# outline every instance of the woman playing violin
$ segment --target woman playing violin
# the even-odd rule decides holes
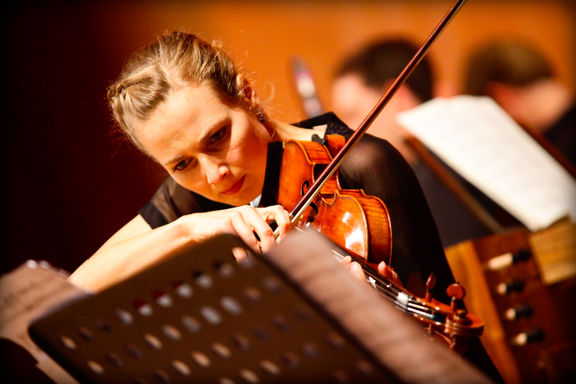
[[[294,125],[276,120],[265,111],[245,76],[241,74],[223,51],[192,34],[176,32],[164,35],[130,59],[117,81],[108,88],[108,101],[117,124],[134,145],[158,162],[169,174],[152,198],[135,217],[116,233],[91,257],[70,276],[71,282],[90,290],[100,290],[183,248],[220,233],[233,233],[255,249],[265,252],[277,242],[271,224],[275,222],[280,238],[290,229],[289,213],[274,201],[278,188],[295,188],[273,184],[279,171],[281,143],[291,139],[305,141],[332,135],[350,136],[353,131],[329,113]],[[405,286],[416,294],[422,294],[423,281],[429,273],[435,272],[439,281],[438,297],[444,299],[443,290],[452,280],[434,224],[419,186],[410,168],[398,152],[386,141],[365,135],[344,161],[339,170],[340,181],[343,188],[363,189],[366,194],[379,197],[389,209],[393,234],[392,253],[392,266]],[[359,266],[346,260],[353,272],[361,275]],[[381,273],[387,273],[386,266],[380,265]]]
[[[340,135],[348,139],[353,131],[330,113],[295,124],[278,121],[268,114],[247,81],[221,49],[202,40],[193,34],[175,32],[162,36],[130,59],[118,79],[108,90],[108,100],[117,125],[136,147],[159,163],[169,175],[145,206],[69,277],[73,283],[88,290],[98,291],[118,282],[152,264],[217,234],[232,232],[255,250],[266,252],[291,229],[289,213],[275,201],[281,188],[301,188],[293,185],[278,185],[283,142],[290,140],[306,141],[322,139],[327,135]],[[388,208],[392,230],[392,270],[381,263],[377,271],[388,277],[396,273],[403,285],[417,296],[424,296],[424,280],[432,271],[437,275],[439,289],[433,294],[441,301],[447,301],[444,289],[453,281],[437,232],[421,190],[409,165],[387,141],[365,134],[345,159],[338,171],[341,188],[361,189],[368,195],[379,197]],[[347,258],[344,262],[357,277],[364,277],[361,266]],[[493,367],[479,346],[480,365]],[[273,222],[277,233],[270,227]]]

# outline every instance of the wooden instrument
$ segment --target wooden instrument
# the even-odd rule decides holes
[[[392,254],[391,250],[392,232],[388,211],[385,205],[379,198],[367,195],[361,190],[341,189],[335,173],[324,186],[317,197],[300,216],[296,224],[297,228],[312,227],[340,246],[333,249],[334,256],[338,259],[342,259],[348,255],[360,263],[372,287],[386,299],[390,301],[401,311],[415,318],[426,326],[430,334],[439,335],[455,351],[464,352],[467,338],[480,336],[483,331],[483,322],[462,308],[462,300],[466,293],[461,285],[456,283],[448,287],[447,293],[452,302],[449,306],[433,299],[430,293],[436,281],[432,275],[428,280],[426,298],[420,298],[377,272],[377,265],[382,261],[390,264]],[[306,188],[314,183],[315,171],[330,163],[332,159],[329,148],[336,150],[343,140],[342,136],[327,136],[328,147],[314,141],[290,141],[285,143],[283,162],[294,166],[283,167],[280,176],[280,185],[297,185],[303,195],[307,192]],[[278,202],[288,210],[293,209],[298,200],[291,189],[286,188],[279,191]]]
[[[455,277],[469,288],[469,294],[466,300],[467,307],[490,325],[482,337],[482,341],[506,383],[537,382],[558,383],[571,382],[576,376],[576,333],[574,329],[576,322],[576,312],[573,304],[576,298],[576,223],[564,220],[544,230],[532,233],[525,229],[517,229],[460,243],[446,249],[446,254]]]
[[[341,136],[325,137],[325,145],[312,141],[285,141],[279,185],[278,203],[290,212],[292,225],[297,228],[313,227],[340,247],[341,251],[333,251],[339,259],[349,255],[359,262],[375,289],[385,297],[395,303],[396,307],[424,323],[431,333],[439,334],[446,339],[453,350],[461,350],[465,348],[463,340],[469,337],[479,336],[484,328],[482,322],[459,306],[465,294],[464,288],[458,284],[451,285],[447,291],[452,300],[451,306],[433,300],[430,293],[435,281],[434,277],[429,278],[427,286],[428,292],[425,298],[418,298],[396,283],[380,275],[376,266],[383,261],[390,266],[392,255],[392,230],[388,211],[381,199],[365,194],[363,190],[342,189],[338,181],[337,170],[344,158],[359,141],[376,117],[421,60],[429,47],[464,1],[457,1],[368,115],[347,141]]]
[[[310,202],[308,206],[295,223],[296,227],[313,227],[358,259],[373,264],[383,261],[389,265],[391,261],[392,251],[391,244],[392,230],[388,211],[381,199],[365,194],[363,190],[341,189],[336,172],[323,186],[317,198]],[[329,147],[336,150],[344,144],[344,137],[335,135],[327,137],[328,147],[313,141],[289,141],[284,144],[283,163],[298,166],[283,167],[280,174],[280,185],[300,186],[300,194],[295,193],[293,188],[284,188],[279,191],[278,201],[286,210],[293,210],[303,196],[316,181],[314,173],[330,165],[332,158]]]

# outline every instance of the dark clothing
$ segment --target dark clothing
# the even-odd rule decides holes
[[[346,158],[338,171],[342,189],[363,189],[366,194],[381,198],[389,211],[392,229],[392,266],[398,274],[403,283],[417,295],[423,295],[423,282],[432,271],[436,274],[438,280],[436,292],[438,300],[446,301],[445,289],[453,280],[448,264],[431,215],[417,180],[408,164],[395,148],[386,141],[366,134]],[[139,211],[144,219],[154,228],[168,223],[185,214],[228,208],[230,206],[206,199],[176,184],[171,178],[167,178],[150,201]],[[275,204],[278,186],[278,177],[282,150],[281,143],[271,143],[269,152],[265,182],[261,205],[265,206]],[[342,134],[347,140],[353,132],[333,114],[329,113],[295,124],[302,127],[309,128],[327,124],[326,135]]]
[[[576,105],[575,105],[570,109],[548,130],[544,133],[544,137],[561,152],[572,165],[576,166]]]
[[[456,196],[452,191],[448,189],[440,179],[432,172],[428,166],[420,162],[412,166],[423,190],[438,229],[443,246],[445,247],[459,243],[463,241],[473,239],[492,234],[492,231],[477,218]]]
[[[426,164],[419,162],[412,166],[421,186],[431,211],[444,247],[450,246],[461,242],[495,234],[493,230],[476,216],[462,201]],[[475,200],[493,220],[503,228],[509,229],[523,226],[519,221],[499,205],[454,171],[437,157],[431,154],[453,180],[460,184],[469,197]]]
[[[450,302],[445,293],[447,286],[454,281],[449,267],[433,220],[421,189],[410,166],[393,146],[386,141],[366,134],[344,160],[338,172],[341,185],[344,189],[363,189],[366,194],[381,198],[389,211],[392,229],[392,266],[398,274],[404,285],[413,293],[419,296],[423,296],[424,279],[433,271],[437,277],[437,283],[433,293],[434,297],[446,303]],[[227,205],[208,200],[176,184],[172,178],[167,178],[149,202],[139,211],[144,219],[154,228],[168,223],[185,214],[229,208]],[[261,206],[275,205],[278,188],[278,179],[282,155],[282,143],[270,143],[265,182],[261,200]],[[340,134],[348,139],[353,132],[332,113],[328,113],[296,124],[301,127],[309,128],[327,124],[326,135]],[[499,379],[498,374],[480,343],[479,339],[473,339],[466,357],[486,374],[494,378]]]

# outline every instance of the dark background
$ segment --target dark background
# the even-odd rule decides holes
[[[71,271],[94,252],[115,231],[136,214],[163,177],[156,165],[133,149],[113,131],[105,99],[105,87],[117,75],[130,48],[108,45],[120,31],[97,23],[92,17],[92,5],[80,2],[76,4],[67,3],[15,5],[4,15],[2,23],[3,51],[3,101],[1,151],[2,179],[2,241],[1,266],[3,272],[13,269],[28,259],[47,260],[56,267]]]

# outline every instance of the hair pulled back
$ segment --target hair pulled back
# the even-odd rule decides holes
[[[133,123],[137,121],[145,121],[159,104],[166,100],[168,94],[172,90],[191,85],[197,86],[207,84],[212,85],[222,98],[237,104],[247,96],[243,93],[246,83],[238,72],[229,56],[217,46],[210,44],[193,34],[176,31],[161,35],[153,42],[132,56],[127,62],[117,80],[108,87],[107,98],[114,118],[119,127],[136,146],[142,149],[134,134]],[[246,92],[250,98],[251,92]]]

